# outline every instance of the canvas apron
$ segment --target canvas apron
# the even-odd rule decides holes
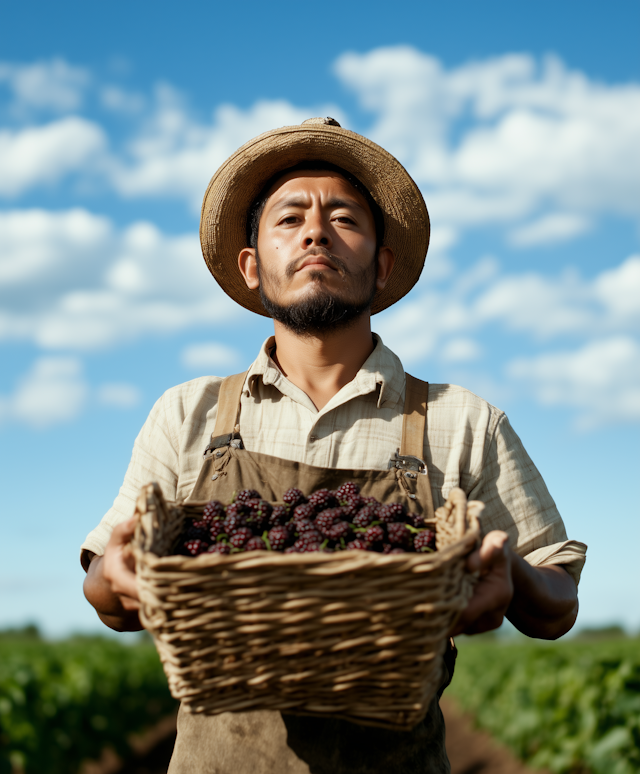
[[[352,723],[338,718],[285,715],[275,711],[261,711],[215,715],[189,714],[181,709],[178,716],[178,735],[168,774],[373,774],[449,774],[450,768],[444,745],[444,722],[436,696],[424,720],[410,731],[400,732]],[[428,385],[408,375],[400,453],[395,455],[388,470],[361,470],[325,469],[244,450],[237,422],[245,373],[224,379],[220,391],[217,422],[197,482],[188,500],[199,501],[214,499],[229,502],[234,493],[246,488],[256,489],[264,499],[281,502],[284,491],[293,486],[307,493],[323,487],[334,489],[346,481],[356,481],[364,496],[375,496],[379,501],[402,502],[410,509],[433,519],[434,512],[428,472],[423,462]],[[440,695],[451,679],[456,651],[452,647],[445,657],[445,673]]]

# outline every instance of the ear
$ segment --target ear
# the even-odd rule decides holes
[[[243,277],[248,288],[252,290],[257,289],[259,285],[256,256],[256,252],[255,248],[246,247],[239,253],[238,262],[239,269]]]
[[[391,248],[387,247],[380,247],[378,254],[378,266],[376,286],[377,290],[380,291],[384,289],[391,274],[395,261],[395,257]]]

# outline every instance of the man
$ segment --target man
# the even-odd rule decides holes
[[[239,399],[239,432],[247,452],[316,469],[385,470],[401,445],[406,379],[399,359],[371,332],[370,317],[405,296],[420,276],[429,240],[429,217],[418,188],[399,162],[372,142],[342,128],[332,119],[311,119],[300,126],[272,131],[244,145],[214,175],[204,199],[200,237],[208,266],[223,289],[242,306],[274,318],[275,336],[267,341],[245,377]],[[481,572],[474,596],[451,634],[480,632],[499,627],[505,614],[519,630],[532,637],[555,638],[571,629],[577,614],[577,586],[587,547],[567,539],[561,520],[543,482],[503,413],[460,387],[430,385],[423,449],[433,502],[437,508],[455,485],[485,504],[482,547],[468,559],[469,569]],[[424,722],[405,735],[330,719],[283,717],[274,712],[229,714],[215,717],[182,715],[170,773],[242,772],[370,772],[440,774],[448,771],[441,715],[435,699]],[[117,630],[139,630],[137,591],[128,544],[134,526],[129,518],[141,485],[156,479],[169,499],[199,499],[216,493],[216,480],[201,465],[202,453],[216,425],[221,379],[204,377],[169,390],[155,405],[137,440],[123,487],[112,508],[82,546],[86,596],[106,624]]]

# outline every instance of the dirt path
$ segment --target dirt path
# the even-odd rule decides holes
[[[510,751],[496,743],[490,735],[474,728],[470,717],[463,714],[451,699],[443,698],[440,704],[445,717],[447,740],[447,750],[451,764],[452,774],[532,774],[533,770],[527,767],[514,757]],[[535,774],[548,774],[538,769]]]
[[[470,718],[462,714],[451,700],[443,698],[442,709],[446,719],[447,737],[447,748],[452,768],[452,774],[532,774],[532,770],[520,763],[510,752],[496,744],[488,734],[474,730]],[[106,752],[99,763],[88,763],[83,768],[81,774],[166,774],[175,739],[175,718],[168,718],[136,741],[136,755],[124,763],[114,755]]]

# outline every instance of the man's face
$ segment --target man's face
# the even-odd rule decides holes
[[[274,185],[261,216],[256,252],[257,274],[263,304],[269,314],[298,333],[315,332],[347,324],[368,309],[379,285],[379,268],[376,256],[376,236],[374,220],[366,200],[338,173],[318,170],[293,172],[285,176]]]

